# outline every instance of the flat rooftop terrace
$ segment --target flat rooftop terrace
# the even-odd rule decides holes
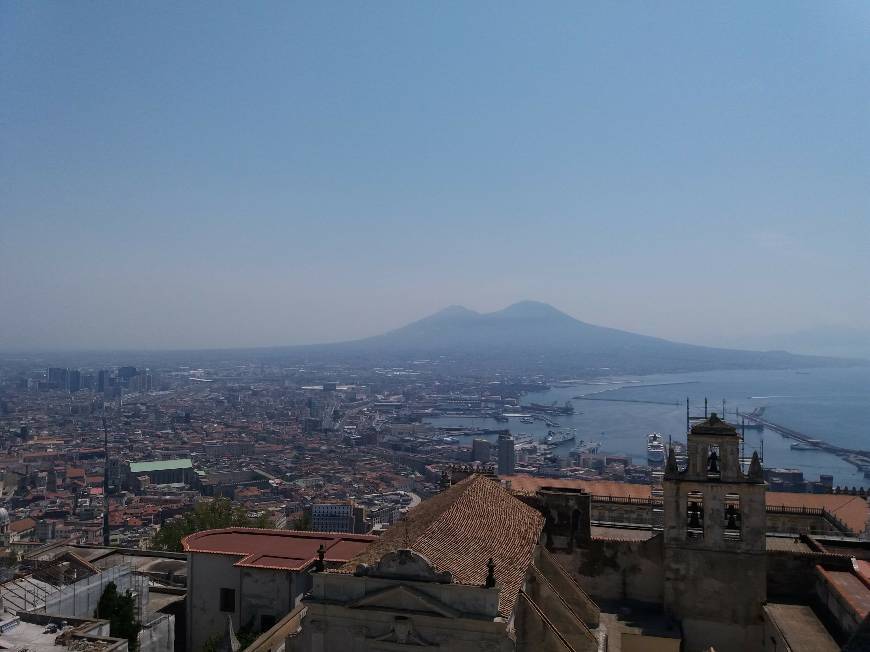
[[[810,607],[802,605],[768,603],[764,609],[769,620],[779,632],[788,645],[792,652],[837,652],[841,649],[832,638]]]
[[[622,652],[624,643],[632,649],[679,650],[681,645],[681,632],[678,622],[664,614],[661,610],[650,606],[628,601],[609,601],[605,600],[598,603],[601,609],[599,629],[607,632],[607,652]],[[651,638],[662,639],[656,642],[649,640]]]
[[[325,550],[324,560],[328,563],[335,564],[345,563],[367,548],[370,543],[377,540],[378,536],[334,533],[247,528],[227,528],[196,533],[183,538],[182,544],[186,552],[237,556],[242,557],[233,565],[241,567],[250,567],[277,570],[302,571],[316,561],[318,550],[322,544]]]

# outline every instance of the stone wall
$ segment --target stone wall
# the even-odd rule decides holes
[[[544,575],[552,586],[570,606],[587,627],[594,628],[599,625],[600,617],[600,608],[560,564],[555,559],[552,555],[540,546],[536,553],[535,567]]]
[[[646,541],[618,541],[594,539],[585,547],[569,553],[556,550],[552,551],[553,557],[593,599],[626,599],[659,604],[663,602],[663,553],[662,538],[660,534]]]
[[[771,551],[767,553],[768,564],[767,575],[767,585],[768,597],[772,600],[796,600],[806,603],[812,603],[816,595],[816,581],[815,566],[823,563],[829,569],[851,571],[851,563],[849,558],[845,556],[823,553],[802,553]]]
[[[852,533],[844,533],[841,527],[837,526],[824,516],[822,510],[807,509],[802,511],[797,508],[786,509],[769,506],[767,510],[767,532],[790,534],[830,535],[839,536]]]
[[[641,525],[659,525],[661,521],[661,506],[655,502],[623,499],[604,500],[593,498],[591,505],[592,521],[600,523],[607,523]]]
[[[139,649],[140,652],[173,652],[175,645],[175,620],[174,616],[164,614],[150,622],[141,629],[138,637]]]
[[[550,626],[547,618],[529,597],[521,592],[518,599],[515,623],[517,634],[516,648],[517,652],[574,652],[575,648],[564,638]],[[579,650],[588,650],[593,651],[598,649],[597,643],[594,648],[579,648]]]
[[[526,582],[526,591],[528,598],[532,600],[541,612],[545,613],[547,619],[563,638],[568,641],[572,649],[578,652],[585,650],[595,652],[598,648],[597,640],[568,602],[564,599],[547,579],[537,568],[533,567]],[[521,636],[526,636],[526,632],[522,632]]]

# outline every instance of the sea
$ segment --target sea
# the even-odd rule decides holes
[[[565,456],[581,440],[600,443],[599,452],[606,454],[628,454],[638,464],[646,464],[646,443],[649,432],[658,432],[675,441],[685,442],[687,398],[692,416],[703,416],[705,398],[708,412],[723,413],[723,401],[727,421],[737,422],[736,411],[745,413],[764,406],[766,420],[836,445],[870,451],[870,367],[783,370],[737,370],[639,376],[608,376],[604,369],[601,378],[554,386],[547,391],[526,394],[521,402],[546,404],[571,402],[576,410],[573,415],[552,417],[564,429],[576,429],[576,440],[558,447],[555,453]],[[756,449],[763,455],[765,468],[801,469],[806,480],[817,480],[820,474],[833,474],[835,486],[870,487],[870,480],[852,465],[836,456],[825,452],[792,450],[790,440],[771,430],[747,430],[744,444],[747,457]],[[506,424],[491,419],[442,417],[428,420],[435,425],[503,429],[507,428],[514,434],[528,434],[541,439],[550,429],[541,421],[526,425],[514,417]],[[461,439],[462,443],[470,443],[471,436]]]

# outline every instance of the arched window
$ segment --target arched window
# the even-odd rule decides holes
[[[687,503],[686,524],[687,538],[703,538],[704,534],[704,497],[702,492],[694,491],[687,493]]]
[[[742,535],[742,517],[740,501],[740,494],[726,494],[725,497],[723,513],[723,533],[726,538],[739,539]]]
[[[719,445],[710,445],[708,449],[707,465],[707,477],[715,479],[721,477],[720,456]]]

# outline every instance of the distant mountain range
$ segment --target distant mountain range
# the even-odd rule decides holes
[[[757,351],[725,349],[685,344],[594,325],[580,321],[547,304],[531,301],[524,301],[495,312],[482,314],[460,306],[452,306],[420,320],[381,335],[348,342],[282,349],[312,359],[320,357],[342,359],[348,362],[365,360],[377,365],[403,364],[413,360],[437,360],[447,369],[486,372],[497,371],[554,375],[575,375],[599,372],[637,374],[725,369],[772,369],[865,364],[859,360],[790,354],[784,351]]]
[[[784,349],[801,354],[843,357],[856,357],[870,359],[870,331],[842,326],[821,326],[810,329],[788,333],[739,339],[727,342],[727,346],[756,349]]]

